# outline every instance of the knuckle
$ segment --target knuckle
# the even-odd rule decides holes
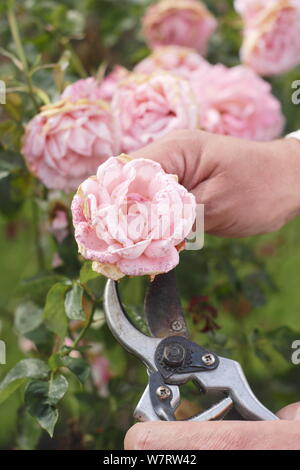
[[[148,424],[136,423],[127,433],[125,439],[125,448],[130,442],[130,449],[135,450],[151,450],[151,434],[152,436],[151,428]]]

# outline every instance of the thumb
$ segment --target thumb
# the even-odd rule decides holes
[[[172,133],[134,152],[129,153],[134,158],[144,158],[153,160],[161,164],[161,165],[166,172],[170,174],[176,174],[181,182],[185,171],[182,144],[180,137],[180,133],[172,132]]]
[[[300,420],[300,402],[296,402],[298,403],[291,404],[281,409],[277,414],[278,417],[283,420]]]
[[[168,173],[177,175],[180,183],[184,185],[189,190],[196,187],[205,177],[208,171],[202,161],[202,156],[205,143],[209,138],[209,134],[199,130],[178,130],[170,133],[141,149],[130,154],[134,158],[145,158],[153,160],[161,164],[164,170]]]

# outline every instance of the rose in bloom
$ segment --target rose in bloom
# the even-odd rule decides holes
[[[100,100],[111,101],[113,95],[116,88],[121,80],[127,76],[129,72],[123,67],[118,65],[113,68],[111,73],[106,76],[103,80],[98,80],[93,77],[89,77],[85,79],[81,79],[66,87],[61,97],[63,99],[67,99],[71,101],[77,101],[81,99],[86,99],[90,101]]]
[[[203,3],[195,0],[163,0],[149,7],[142,21],[143,27],[143,32],[151,48],[167,45],[177,45],[197,49],[203,56],[206,52],[209,38],[216,29],[217,23],[215,19]]]
[[[216,65],[210,69],[199,83],[194,85],[199,104],[200,126],[209,132],[253,140],[264,141],[272,140],[280,135],[285,125],[280,103],[272,94],[270,84],[257,75],[253,70],[244,66],[237,66],[229,69],[222,65]]]
[[[45,107],[27,124],[23,140],[22,151],[30,170],[49,188],[63,190],[74,190],[88,176],[96,171],[97,167],[111,155],[120,153],[120,141],[116,123],[111,112],[109,104],[100,100],[92,102],[86,99],[81,99],[75,102],[64,100]]]
[[[58,243],[62,243],[69,233],[69,224],[67,215],[65,211],[66,210],[61,209],[58,207],[59,208],[55,208],[55,209],[51,215],[50,220],[50,228],[49,226],[50,231],[54,236],[58,242]]]
[[[191,87],[188,81],[165,72],[161,72],[153,75],[132,74],[124,81],[119,86],[112,100],[112,110],[120,126],[122,151],[129,152],[140,148],[173,130],[184,129],[194,129],[198,127],[198,114],[196,100]]]
[[[93,381],[98,391],[99,395],[104,397],[108,395],[108,385],[111,378],[110,366],[107,358],[102,355],[96,356],[91,360],[91,373]]]
[[[93,77],[89,77],[87,78],[78,80],[75,82],[67,86],[61,96],[61,98],[70,101],[75,102],[81,99],[85,99],[90,101],[94,101],[99,100],[103,98],[101,91],[101,84],[102,82]]]
[[[210,66],[208,62],[194,50],[178,46],[163,46],[165,47],[160,47],[154,50],[151,55],[146,58],[136,65],[134,71],[140,73],[147,74],[151,74],[161,69],[187,79],[195,78],[196,80],[200,78],[202,74],[206,72]]]
[[[278,0],[235,0],[234,3],[235,10],[242,16],[244,21],[248,23],[256,18],[258,13],[260,13],[267,5],[267,7],[271,5],[271,4],[278,3]]]
[[[243,63],[252,67],[255,71],[261,75],[273,75],[283,73],[300,64],[300,4],[299,0],[269,0],[264,3],[262,7],[257,6],[256,13],[253,8],[249,9],[245,8],[244,13],[245,23],[244,38],[241,50],[241,59]]]
[[[103,354],[103,348],[101,344],[97,343],[90,343],[87,351],[87,355],[91,368],[91,373],[92,379],[95,385],[100,396],[108,396],[108,385],[110,380],[112,376],[110,369],[110,365],[108,360]]]
[[[164,172],[159,163],[145,159],[134,160],[123,154],[118,157],[110,158],[98,168],[97,175],[89,178],[81,184],[72,202],[72,210],[76,242],[83,257],[93,261],[92,267],[96,271],[116,280],[124,276],[154,275],[160,273],[167,272],[175,267],[179,261],[178,251],[184,247],[184,240],[189,233],[195,220],[195,200],[193,195],[177,182],[177,177]]]
[[[113,69],[111,73],[106,76],[103,80],[101,84],[100,90],[101,98],[107,101],[111,101],[115,91],[120,83],[124,78],[126,78],[129,73],[127,69],[119,65],[116,65]]]

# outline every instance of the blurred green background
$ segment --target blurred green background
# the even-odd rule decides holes
[[[300,397],[300,368],[291,363],[291,343],[300,338],[300,299],[299,282],[300,260],[300,221],[299,217],[276,234],[235,241],[206,236],[204,249],[200,252],[187,252],[182,255],[178,273],[182,297],[193,340],[240,361],[258,397],[274,411]],[[41,67],[34,76],[34,84],[52,99],[57,97],[63,85],[119,63],[129,68],[149,53],[140,32],[140,19],[150,1],[140,0],[65,0],[27,0],[15,2],[15,14],[29,64],[64,64],[64,71]],[[91,382],[83,386],[69,373],[69,390],[59,406],[60,416],[52,440],[26,411],[23,397],[24,385],[0,405],[0,449],[121,449],[124,434],[132,422],[133,409],[146,383],[146,371],[140,363],[123,351],[113,338],[102,321],[86,334],[89,341],[102,343],[103,355],[109,359],[111,375],[106,396],[100,396]],[[7,342],[7,365],[0,365],[0,379],[23,357],[49,357],[49,350],[25,353],[20,350],[20,333],[13,322],[16,307],[29,299],[42,306],[47,292],[56,281],[54,275],[77,280],[79,269],[74,246],[57,247],[47,233],[43,232],[50,210],[41,195],[43,191],[19,162],[12,174],[0,180],[0,338]],[[241,21],[232,8],[232,1],[214,0],[204,2],[219,19],[219,28],[211,41],[208,58],[212,63],[221,62],[231,66],[239,63],[238,54],[241,41]],[[26,93],[9,93],[6,106],[0,106],[0,158],[6,160],[9,151],[17,161],[24,124],[34,115],[33,104]],[[17,88],[24,78],[5,52],[16,53],[7,18],[9,2],[0,4],[0,48],[0,77],[11,89]],[[287,121],[287,132],[300,128],[299,107],[291,103],[291,83],[300,77],[299,68],[283,76],[271,79],[274,92],[282,102]],[[122,280],[121,291],[133,319],[143,328],[142,300],[147,279]],[[187,385],[181,415],[191,414],[201,406],[199,392]],[[71,262],[57,270],[51,270],[51,258],[57,250]],[[41,266],[36,250],[40,243],[46,255],[45,265]],[[36,232],[37,211],[42,232]],[[100,292],[97,302],[100,310],[102,301]],[[101,290],[104,282],[97,279]]]

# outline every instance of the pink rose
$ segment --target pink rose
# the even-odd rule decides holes
[[[130,74],[128,78],[121,83],[116,91],[112,101],[112,110],[120,126],[122,151],[129,152],[140,148],[173,130],[184,129],[194,129],[198,127],[198,114],[195,95],[194,97],[190,84],[185,80],[165,72],[149,75]]]
[[[134,71],[140,73],[147,74],[151,74],[161,69],[187,79],[195,78],[193,79],[198,79],[201,75],[207,71],[210,65],[207,61],[194,50],[177,46],[166,46],[164,47],[160,47],[154,50],[151,55],[147,57],[135,66]]]
[[[107,358],[102,355],[96,356],[91,360],[91,373],[93,381],[98,391],[101,396],[108,396],[108,385],[111,378],[110,366]]]
[[[68,219],[67,215],[65,211],[61,209],[56,209],[52,215],[51,213],[50,227],[50,231],[54,236],[58,242],[58,243],[62,243],[64,239],[68,236],[69,232],[69,228]]]
[[[41,112],[37,115],[27,124],[23,141],[22,152],[31,171],[49,188],[64,190],[71,190],[76,189],[82,180],[96,171],[98,165],[104,161],[108,156],[119,153],[119,134],[117,130],[116,123],[112,115],[109,104],[103,101],[90,102],[89,100],[82,99],[75,102],[63,100],[55,104],[43,107]]]
[[[105,77],[102,82],[100,88],[101,98],[107,101],[111,101],[114,93],[118,86],[121,81],[125,78],[126,78],[129,73],[127,69],[119,65],[118,65],[113,68],[112,72]]]
[[[61,98],[70,101],[75,102],[81,99],[85,99],[90,101],[94,101],[99,100],[103,98],[101,91],[101,84],[102,82],[93,77],[89,77],[85,79],[76,80],[77,81],[67,86],[61,96]]]
[[[20,337],[19,342],[19,346],[21,351],[26,354],[34,351],[37,351],[36,345],[30,340],[25,337]]]
[[[178,183],[176,176],[165,173],[158,163],[145,159],[132,160],[129,156],[123,154],[118,157],[110,158],[98,168],[97,175],[89,178],[81,184],[72,202],[72,210],[75,236],[80,252],[84,258],[93,260],[92,268],[108,277],[116,280],[126,275],[134,276],[158,274],[172,269],[179,263],[178,247],[182,248],[184,240],[191,230],[195,217],[195,197]]]
[[[299,0],[269,0],[263,4],[263,8],[258,8],[256,14],[251,10],[245,9],[245,23],[244,38],[241,50],[241,58],[242,62],[251,67],[261,75],[274,75],[283,73],[300,64],[300,4]]]
[[[278,0],[235,0],[234,3],[235,10],[243,17],[243,20],[249,22],[253,20],[255,21],[255,18],[257,18],[257,16],[264,8],[276,3],[278,3]]]
[[[114,92],[120,81],[125,78],[129,74],[128,70],[121,66],[118,65],[113,68],[112,72],[108,75],[102,80],[98,80],[93,77],[89,77],[85,79],[81,79],[67,86],[61,96],[62,99],[66,99],[72,101],[77,101],[81,99],[86,99],[90,101],[100,100],[111,101]]]
[[[228,68],[222,65],[216,65],[207,72],[199,83],[194,83],[194,89],[199,101],[200,124],[203,129],[213,133],[233,136],[252,140],[263,141],[271,140],[279,136],[283,130],[284,122],[280,103],[271,93],[271,85],[255,74],[253,70],[243,66]]]
[[[149,7],[142,21],[144,35],[151,48],[167,45],[176,45],[193,48],[197,50],[204,55],[207,49],[208,40],[217,27],[217,23],[215,19],[203,3],[195,0],[162,0],[157,3]]]
[[[110,369],[110,365],[108,360],[103,354],[103,347],[101,343],[89,343],[89,347],[87,350],[87,355],[91,368],[91,374],[93,382],[97,389],[100,396],[108,396],[108,385],[110,380],[112,376]]]

